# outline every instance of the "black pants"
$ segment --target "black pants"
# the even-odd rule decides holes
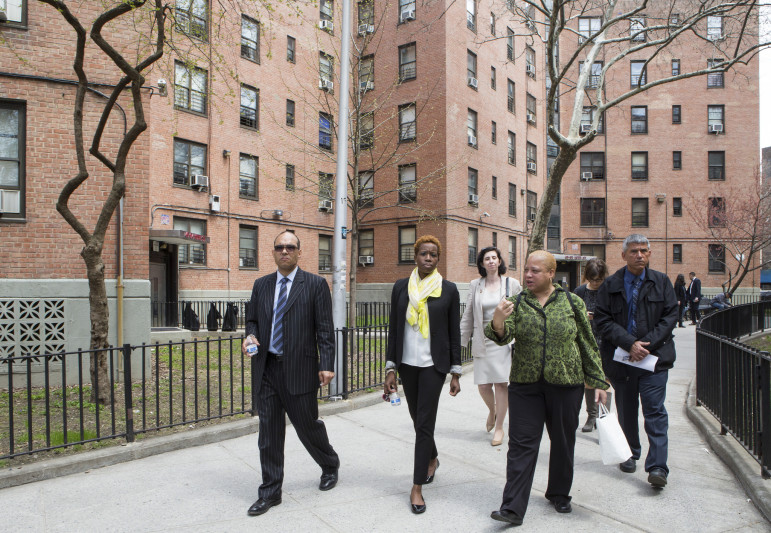
[[[701,314],[699,310],[699,306],[700,302],[689,301],[689,306],[691,317],[691,322],[697,322],[701,319]]]
[[[524,519],[533,482],[543,429],[545,423],[551,443],[550,449],[548,482],[545,497],[551,501],[569,502],[573,477],[575,437],[584,389],[583,385],[567,387],[550,385],[544,382],[529,384],[510,383],[509,388],[509,447],[507,457],[506,483],[504,488],[501,510],[512,511]]]
[[[678,324],[681,325],[683,321],[685,312],[686,303],[685,301],[681,301],[679,305],[678,320]]]
[[[430,461],[439,455],[434,440],[434,435],[439,399],[447,375],[437,371],[434,366],[426,367],[417,367],[401,364],[398,369],[416,435],[414,457],[413,484],[420,485],[424,484],[428,476],[428,469]]]
[[[339,457],[330,444],[324,423],[318,419],[317,391],[296,395],[290,394],[286,388],[283,363],[269,356],[267,360],[260,390],[257,408],[259,419],[258,443],[263,481],[259,488],[259,498],[276,499],[280,498],[284,471],[284,450],[286,429],[285,414],[289,417],[301,442],[312,457],[326,473],[336,470],[340,464]]]

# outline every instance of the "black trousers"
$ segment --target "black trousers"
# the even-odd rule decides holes
[[[678,320],[679,325],[683,325],[682,324],[684,318],[686,303],[685,301],[681,301],[679,305]]]
[[[327,473],[336,470],[340,464],[339,457],[330,444],[324,423],[318,419],[317,391],[299,395],[291,395],[286,388],[283,363],[268,355],[259,395],[257,408],[259,419],[258,443],[263,481],[259,488],[259,498],[276,499],[280,498],[284,472],[284,450],[286,429],[285,414],[288,416],[295,429],[300,440],[313,459],[321,466],[323,472]]]
[[[430,461],[438,456],[434,435],[439,399],[446,375],[437,371],[434,366],[426,367],[417,367],[401,364],[398,369],[416,435],[414,457],[413,484],[420,485],[424,484],[428,476],[428,469]]]
[[[699,309],[700,302],[689,301],[689,306],[691,317],[691,322],[697,322],[700,320],[701,316]]]
[[[509,447],[507,457],[506,483],[504,488],[501,510],[512,511],[524,519],[533,482],[543,429],[545,424],[551,443],[550,449],[548,482],[545,497],[551,501],[569,502],[573,477],[574,463],[575,434],[578,424],[578,417],[583,397],[583,385],[566,387],[540,382],[531,384],[509,384]]]

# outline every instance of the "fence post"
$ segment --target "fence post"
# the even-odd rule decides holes
[[[342,355],[343,359],[342,366],[342,395],[343,399],[347,399],[348,395],[348,358],[349,354],[348,345],[348,339],[349,327],[343,327],[342,330],[343,353]],[[354,331],[356,331],[355,326],[354,327]]]
[[[759,352],[760,359],[758,367],[760,374],[758,395],[760,399],[760,427],[758,437],[760,441],[761,465],[761,474],[764,479],[771,479],[771,410],[769,407],[769,395],[771,395],[771,360],[768,352]]]
[[[123,353],[124,371],[124,387],[125,409],[126,431],[126,440],[130,443],[135,441],[133,414],[133,393],[131,367],[131,361],[132,349],[129,344],[124,344],[122,349]]]

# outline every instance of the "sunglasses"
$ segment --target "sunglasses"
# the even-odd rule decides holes
[[[274,249],[276,252],[280,252],[284,250],[284,249],[288,252],[293,252],[297,250],[297,246],[293,245],[276,245],[275,244]]]

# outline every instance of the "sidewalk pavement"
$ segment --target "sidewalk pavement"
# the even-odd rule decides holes
[[[290,428],[287,433],[283,503],[261,517],[249,518],[245,511],[257,499],[260,471],[256,433],[0,490],[1,531],[96,531],[208,531],[392,532],[397,531],[502,531],[506,526],[489,518],[490,512],[498,508],[505,479],[506,446],[490,447],[491,434],[485,432],[486,409],[476,389],[470,372],[461,378],[462,393],[453,399],[444,389],[435,433],[441,461],[434,483],[423,488],[428,512],[418,516],[411,514],[409,504],[414,436],[406,404],[399,407],[368,399],[369,406],[324,416],[330,438],[342,461],[339,485],[328,493],[317,490],[320,472]],[[669,484],[663,491],[650,488],[640,460],[636,474],[624,474],[615,466],[602,466],[596,432],[577,434],[572,514],[557,514],[544,497],[548,468],[549,439],[544,432],[529,508],[522,529],[534,531],[676,531],[680,532],[769,531],[771,527],[750,499],[732,471],[718,458],[686,414],[686,397],[695,372],[695,328],[676,329],[678,360],[669,377],[667,403],[670,419]],[[117,454],[147,446],[148,441],[115,448]],[[758,464],[750,459],[747,471],[761,483]],[[67,458],[49,462],[52,468],[60,462],[76,460]],[[642,431],[645,455],[648,443]]]

